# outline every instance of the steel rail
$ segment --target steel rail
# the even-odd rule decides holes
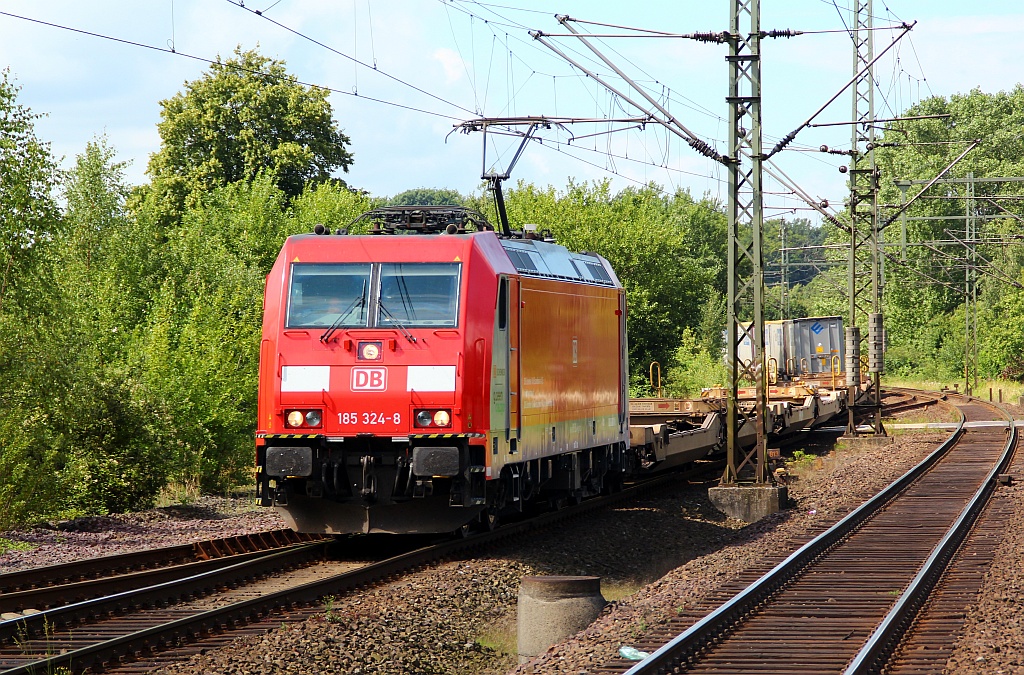
[[[679,482],[688,474],[683,471],[654,478],[624,490],[519,523],[512,523],[494,531],[422,548],[331,577],[209,610],[83,647],[0,671],[5,675],[27,675],[67,668],[76,672],[130,657],[135,653],[156,650],[164,645],[189,641],[206,633],[220,630],[225,626],[249,623],[276,611],[299,605],[315,604],[326,596],[346,593],[402,574],[410,570],[477,549],[603,508]],[[170,584],[160,585],[107,597],[0,623],[0,638],[13,638],[12,631],[20,637],[25,635],[25,628],[17,628],[31,622],[34,632],[62,618],[61,611],[74,612],[73,620],[83,620],[89,616],[118,610],[128,604],[154,604],[168,601]],[[205,586],[225,585],[230,582],[214,576],[221,570],[190,578],[202,577]],[[326,544],[306,544],[313,550]],[[146,593],[146,600],[138,600],[138,593]],[[261,559],[268,560],[282,554],[272,554]]]
[[[0,621],[0,642],[9,642],[17,638],[30,637],[43,634],[54,626],[62,626],[87,621],[92,617],[124,611],[127,607],[154,606],[176,601],[181,597],[194,594],[197,588],[216,588],[238,583],[246,579],[265,575],[279,570],[284,566],[303,564],[322,554],[327,543],[315,542],[298,545],[253,559],[234,563],[226,567],[156,584],[139,589],[134,589],[45,610],[16,618]]]
[[[945,394],[940,395],[938,394],[928,397],[922,396],[920,392],[910,392],[898,389],[888,388],[883,390],[883,397],[888,393],[898,394],[907,398],[889,402],[883,400],[883,415],[886,416],[911,410],[935,405],[947,398]]]
[[[754,583],[628,670],[624,675],[643,675],[670,670],[697,653],[706,645],[714,641],[787,584],[812,562],[848,536],[924,474],[952,448],[964,433],[965,415],[960,410],[960,420],[957,427],[943,443],[925,459],[872,498],[860,506],[830,528],[797,550]]]
[[[897,648],[900,640],[908,630],[958,549],[970,531],[994,491],[999,474],[1003,472],[1013,456],[1017,440],[1017,431],[1011,415],[1007,442],[999,461],[993,468],[948,532],[935,547],[925,564],[844,672],[844,675],[862,675],[879,672]]]
[[[20,590],[58,584],[69,580],[96,578],[141,569],[192,561],[227,557],[238,554],[283,547],[298,543],[316,540],[322,537],[299,533],[289,530],[272,530],[263,532],[203,541],[193,543],[98,557],[54,565],[0,573],[0,594]]]
[[[63,606],[78,602],[193,577],[200,574],[273,554],[274,550],[267,550],[236,554],[229,557],[197,561],[94,579],[0,594],[0,613],[14,613],[29,609],[38,610]]]

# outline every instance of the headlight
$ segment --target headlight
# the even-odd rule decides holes
[[[318,409],[310,410],[286,410],[285,413],[286,426],[293,428],[319,428],[322,423],[322,411]]]
[[[451,413],[450,409],[420,409],[414,411],[415,426],[421,428],[429,428],[438,427],[445,428],[451,426]]]

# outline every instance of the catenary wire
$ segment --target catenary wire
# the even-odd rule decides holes
[[[173,55],[212,65],[223,65],[223,61],[195,55],[180,51],[172,47],[162,47],[108,35],[2,11],[0,15],[41,25],[144,49]],[[461,120],[461,118],[446,114],[428,110],[373,97],[364,96],[359,94],[301,80],[293,80],[299,84],[378,103],[450,120]],[[237,70],[265,76],[267,74],[235,66]]]
[[[337,55],[352,61],[357,64],[374,71],[390,79],[438,101],[463,111],[471,115],[476,115],[476,113],[456,103],[447,100],[422,88],[377,68],[330,46],[318,40],[265,15],[260,11],[246,7],[241,0],[224,0],[234,6],[261,18],[291,33],[323,48]]]

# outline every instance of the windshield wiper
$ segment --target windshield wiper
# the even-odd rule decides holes
[[[383,314],[388,318],[393,326],[397,328],[408,341],[415,343],[418,339],[408,331],[402,323],[398,321],[396,317],[384,306],[383,302],[378,299],[378,306]]]
[[[363,282],[360,296],[354,299],[352,303],[343,311],[339,315],[319,338],[321,342],[325,344],[332,338],[334,334],[339,328],[343,320],[357,305],[361,309],[365,302],[366,281],[364,279]]]

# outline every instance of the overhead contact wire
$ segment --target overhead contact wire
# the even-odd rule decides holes
[[[0,11],[0,15],[45,26],[127,45],[182,57],[210,65],[224,65],[220,59],[212,59],[191,54],[171,48],[161,47],[73,27],[15,14],[8,12]],[[313,87],[334,93],[346,95],[398,108],[446,119],[460,121],[458,117],[372,97],[365,96],[327,86],[295,79],[296,83],[304,86]],[[244,68],[239,66],[233,66],[236,70],[266,77],[267,73]]]
[[[458,109],[475,116],[477,113],[404,80],[372,66],[354,57],[332,47],[314,38],[264,15],[261,11],[248,8],[238,0],[225,0],[230,4],[234,6],[259,17],[277,26],[282,29],[321,47],[335,54],[376,72],[400,84],[440,102]]]

